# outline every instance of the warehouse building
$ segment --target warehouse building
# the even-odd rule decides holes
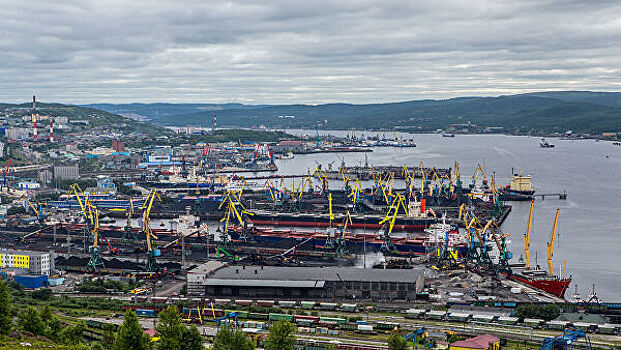
[[[33,275],[50,275],[54,269],[54,260],[53,253],[38,252],[32,251],[20,251],[16,250],[0,249],[0,267],[7,269],[11,269],[19,271],[23,271]]]
[[[225,266],[217,269],[212,269],[202,278],[194,275],[195,285],[188,284],[188,290],[192,289],[195,293],[202,290],[206,296],[213,297],[275,298],[294,299],[355,299],[394,300],[411,300],[416,299],[416,294],[422,291],[424,284],[424,273],[422,269],[364,269],[352,267],[285,267],[263,266]]]

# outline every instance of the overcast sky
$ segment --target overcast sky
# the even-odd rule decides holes
[[[327,1],[266,0],[233,2],[216,0],[182,1],[98,0],[46,1],[0,0],[0,102],[25,102],[35,92],[42,101],[73,103],[110,102],[214,102],[275,103],[376,102],[477,95],[495,95],[544,90],[588,90],[621,91],[621,1],[547,0],[479,1],[350,0]]]

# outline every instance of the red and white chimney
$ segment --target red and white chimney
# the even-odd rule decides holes
[[[36,141],[38,136],[37,133],[37,121],[36,102],[36,98],[34,94],[33,96],[33,110],[32,114],[33,128],[33,140]]]
[[[49,118],[50,120],[50,129],[49,134],[50,132],[49,141],[51,143],[55,142],[54,141],[54,135],[53,122],[53,118],[50,114]]]

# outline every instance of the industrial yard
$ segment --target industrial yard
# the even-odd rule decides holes
[[[158,314],[172,305],[186,325],[196,325],[205,344],[211,344],[221,328],[242,330],[257,347],[264,347],[271,326],[279,322],[294,323],[298,349],[386,349],[390,336],[431,348],[466,347],[468,342],[486,341],[508,348],[534,348],[569,338],[579,347],[613,348],[621,343],[621,309],[618,304],[602,302],[594,291],[585,299],[568,289],[572,280],[565,263],[553,256],[559,219],[557,210],[546,247],[546,268],[541,268],[529,248],[536,194],[532,176],[515,173],[508,183],[500,184],[484,161],[470,166],[474,173],[463,174],[457,160],[449,168],[423,163],[372,164],[367,156],[380,149],[416,149],[414,140],[380,134],[363,137],[352,132],[343,137],[315,135],[285,136],[286,140],[207,142],[217,133],[215,116],[212,128],[182,131],[191,143],[179,144],[156,139],[140,148],[128,147],[119,139],[97,140],[110,143],[110,149],[100,146],[96,152],[72,147],[84,136],[78,133],[55,135],[51,119],[48,134],[8,135],[27,149],[40,149],[47,145],[76,150],[77,160],[45,163],[47,155],[38,152],[41,163],[14,166],[10,157],[3,172],[0,256],[3,278],[17,288],[20,303],[46,291],[56,314],[70,322],[85,322],[85,338],[102,341],[101,328],[120,326],[125,311],[136,315],[155,343]],[[510,235],[503,230],[503,222],[510,216],[514,202],[531,202],[529,217],[525,217],[524,247],[510,244]],[[328,162],[305,162],[306,167],[282,173],[278,166],[297,157],[310,157],[324,153],[334,158]],[[364,163],[350,165],[341,154],[359,154]],[[566,192],[542,194],[550,200],[567,200]],[[38,112],[33,102],[31,120],[37,120]],[[71,301],[81,308],[65,307]],[[93,306],[81,304],[93,299]]]

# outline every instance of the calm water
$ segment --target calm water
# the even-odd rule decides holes
[[[444,138],[439,135],[415,135],[399,134],[416,140],[418,148],[379,148],[367,154],[369,163],[376,165],[402,165],[415,166],[421,160],[425,166],[452,167],[455,160],[459,162],[463,182],[468,184],[477,162],[485,162],[489,176],[495,172],[498,185],[505,185],[510,181],[512,169],[533,176],[533,183],[537,193],[552,193],[567,192],[568,200],[549,199],[536,201],[533,228],[531,235],[531,261],[537,255],[539,265],[547,269],[546,258],[546,243],[549,238],[556,208],[561,208],[557,240],[554,251],[555,272],[567,259],[567,269],[574,279],[566,297],[573,293],[575,283],[583,299],[587,296],[594,282],[599,297],[607,301],[621,301],[621,260],[620,256],[621,236],[618,221],[621,211],[621,148],[609,142],[596,142],[592,140],[579,140],[573,141],[548,139],[557,146],[551,149],[543,149],[538,146],[539,138],[519,137],[496,135],[472,135]],[[517,260],[523,253],[523,240],[530,203],[513,202],[513,211],[503,225],[503,230],[511,234],[511,248]],[[342,161],[334,154],[314,154],[310,155],[298,155],[292,160],[277,160],[281,173],[300,173],[308,168],[314,169],[317,161],[325,166],[332,161],[336,169]],[[363,153],[339,154],[349,166],[364,164],[365,157]],[[288,131],[297,134],[305,133],[315,135],[314,131],[299,131]],[[347,132],[333,132],[344,137]]]

